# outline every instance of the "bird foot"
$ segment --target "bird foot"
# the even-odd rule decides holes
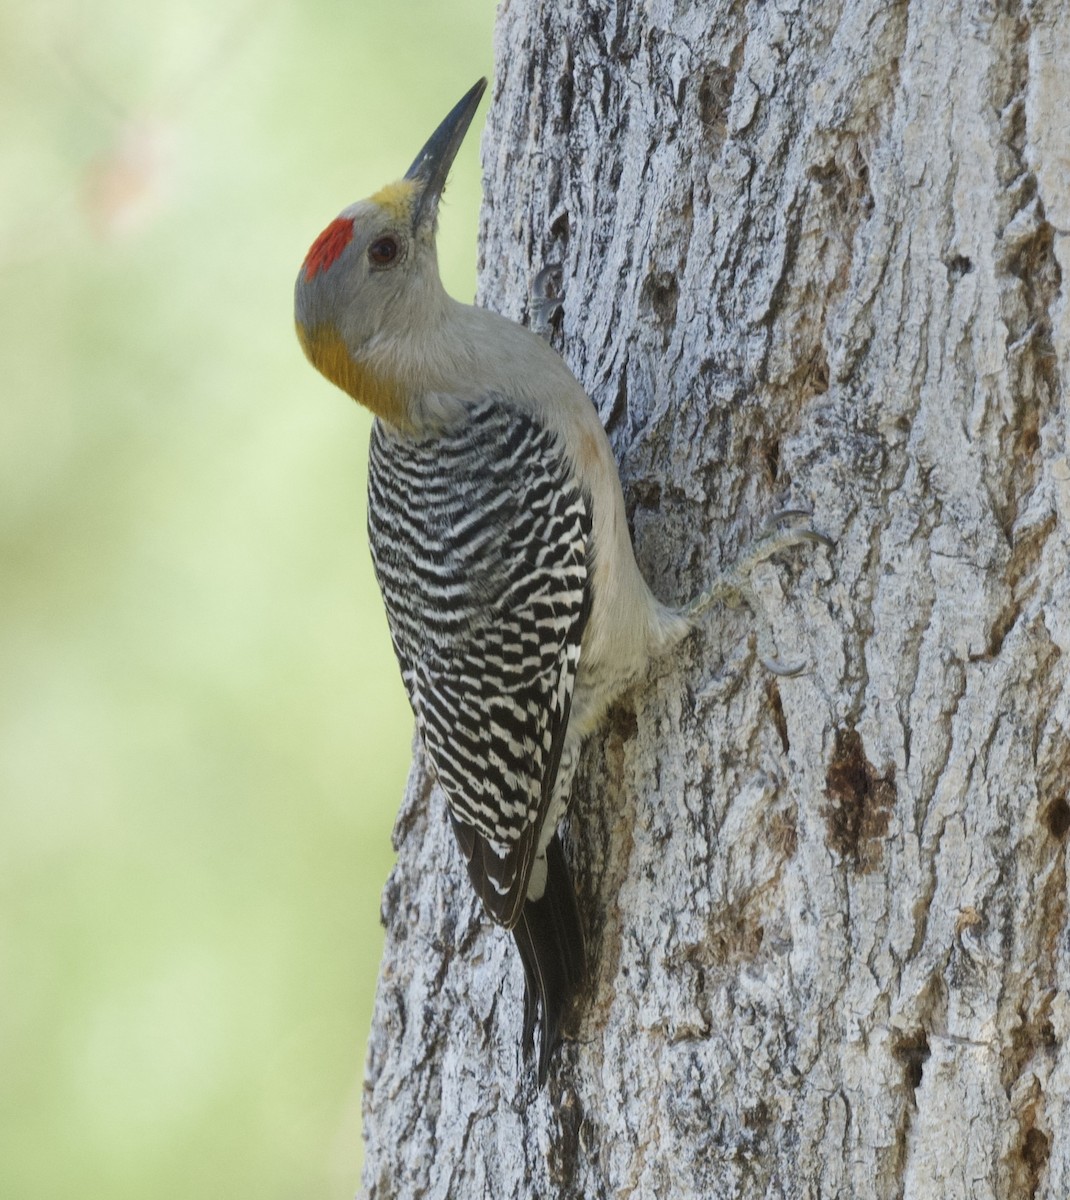
[[[808,522],[813,513],[803,509],[784,509],[774,514],[767,525],[746,551],[719,575],[711,586],[684,609],[684,615],[694,623],[712,604],[720,602],[735,607],[745,604],[756,617],[759,661],[773,674],[784,677],[793,677],[802,673],[807,665],[805,661],[785,662],[777,656],[770,624],[750,578],[756,568],[779,553],[807,545],[821,545],[831,548],[834,544],[832,539],[814,529],[808,524],[802,527],[784,528],[785,523],[802,520]]]

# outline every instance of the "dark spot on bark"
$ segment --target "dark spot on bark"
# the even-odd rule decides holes
[[[581,1151],[581,1128],[585,1123],[584,1112],[577,1093],[567,1084],[555,1098],[554,1109],[557,1121],[556,1137],[552,1140],[547,1158],[548,1171],[551,1182],[558,1188],[568,1188],[576,1177]],[[572,1189],[560,1195],[573,1195]]]
[[[829,385],[830,373],[826,351],[823,345],[818,344],[810,361],[804,381],[805,398],[807,399],[827,393]]]
[[[770,678],[767,687],[767,696],[774,725],[780,740],[782,748],[785,754],[789,753],[790,745],[787,724],[783,708],[782,701],[776,676]]]
[[[761,923],[758,907],[751,902],[752,897],[744,896],[735,898],[715,911],[709,923],[704,960],[717,968],[751,960],[757,956],[764,940],[764,927]]]
[[[616,704],[609,711],[607,725],[612,734],[622,742],[632,741],[638,734],[638,726],[636,713],[633,707],[622,704]]]
[[[767,835],[770,846],[777,855],[786,860],[792,858],[796,852],[798,840],[797,823],[797,811],[793,806],[785,810],[778,810],[773,812],[766,823]]]
[[[1044,519],[1015,539],[1012,548],[1011,558],[1007,566],[1006,580],[1014,593],[1020,591],[1025,581],[1034,574],[1038,566],[1046,541],[1055,529],[1057,522],[1056,514],[1052,512]]]
[[[1053,513],[1015,539],[1006,571],[1006,580],[1009,587],[1009,598],[992,623],[984,652],[973,659],[991,660],[1000,654],[1006,638],[1018,623],[1022,615],[1022,596],[1030,587],[1029,581],[1037,569],[1045,544],[1055,527],[1056,517]],[[1035,412],[1026,427],[1019,431],[1018,442],[1022,449],[1031,453],[1039,446],[1039,435],[1035,428]],[[1015,461],[1023,461],[1020,453]]]
[[[724,66],[715,64],[705,72],[700,82],[697,95],[700,121],[717,146],[723,142],[727,133],[727,119],[735,84],[736,74],[735,65]]]
[[[772,481],[776,481],[779,470],[780,460],[780,443],[778,438],[775,438],[765,445],[765,458],[770,477]]]
[[[1039,1076],[1038,1066],[1043,1063],[1052,1066],[1058,1046],[1058,1041],[1050,1018],[1049,1011],[1054,993],[1050,993],[1041,1003],[1040,1010],[1030,1015],[1020,1009],[1021,1022],[1011,1031],[1010,1039],[1002,1046],[1001,1061],[1001,1082],[1009,1097],[1013,1094],[1016,1085],[1028,1071]],[[1028,1106],[1028,1101],[1022,1108],[1023,1113]]]
[[[997,616],[993,623],[989,633],[985,656],[987,660],[995,659],[1000,653],[1006,637],[1017,621],[1021,611],[1019,604],[1013,601],[1006,605]]]
[[[1026,142],[1027,127],[1025,106],[1020,96],[1008,103],[1006,110],[1001,116],[1002,127],[1001,131],[1002,137],[1016,158],[1020,159],[1023,154]],[[1012,165],[1008,164],[1008,173]]]
[[[1028,172],[1018,175],[1013,181],[1017,213],[1025,215],[1031,226],[1027,235],[1003,238],[997,243],[996,268],[1014,279],[1004,304],[1010,374],[1020,400],[1013,420],[1009,421],[1000,441],[1008,462],[1018,464],[1019,456],[1031,461],[1039,445],[1039,431],[1062,388],[1053,341],[1054,334],[1053,311],[1062,290],[1062,270],[1054,249],[1055,229],[1045,217],[1042,204],[1036,198],[1036,179]],[[1033,472],[1021,476],[1012,501],[1002,519],[1006,527],[1013,525],[1021,497],[1032,490]]]
[[[636,506],[655,513],[660,510],[662,499],[662,489],[659,482],[651,480],[643,480],[635,483],[630,490]]]
[[[1052,802],[1045,811],[1043,819],[1051,835],[1058,840],[1064,840],[1070,827],[1070,808],[1065,797],[1060,797]]]
[[[826,793],[830,801],[823,811],[827,826],[829,846],[844,860],[852,863],[857,874],[868,874],[877,868],[883,857],[883,840],[887,834],[896,796],[894,773],[891,767],[880,773],[866,757],[861,736],[852,728],[837,731],[833,753],[826,776]]]
[[[759,1132],[766,1130],[773,1124],[773,1115],[768,1104],[763,1099],[752,1107],[744,1110],[742,1114],[742,1121],[744,1128]]]
[[[868,217],[873,211],[874,203],[869,184],[868,164],[856,139],[844,139],[833,155],[824,161],[812,165],[807,173],[819,188],[829,215],[836,226],[849,231],[852,237],[859,217]]]
[[[973,263],[971,259],[963,255],[955,255],[945,261],[949,282],[953,285],[966,275],[973,271]]]
[[[564,128],[571,128],[572,122],[572,112],[574,100],[574,81],[570,72],[561,79],[560,114]]]
[[[1054,1064],[1058,1048],[1051,1020],[1041,1012],[1030,1019],[1022,1012],[1022,1024],[1012,1032],[1011,1040],[1003,1055],[1001,1081],[1008,1096],[1013,1102],[1018,1131],[1017,1143],[1008,1157],[1012,1180],[1007,1195],[1034,1197],[1041,1193],[1041,1186],[1051,1152],[1051,1138],[1043,1129],[1046,1099],[1041,1080],[1047,1078]],[[1038,1057],[1049,1070],[1036,1070]],[[1050,1000],[1044,1004],[1044,1011],[1050,1004]]]
[[[1011,1185],[1007,1191],[1007,1195],[1035,1197],[1039,1194],[1051,1147],[1051,1138],[1041,1127],[1045,1122],[1046,1097],[1042,1081],[1050,1079],[1059,1051],[1059,1045],[1050,1016],[1050,1008],[1056,992],[1052,991],[1042,998],[1038,1009],[1031,1013],[1019,1008],[1020,1022],[1002,1048],[1000,1080],[1007,1096],[1011,1100],[1018,1130],[1017,1143],[1008,1157],[1011,1174]],[[1059,928],[1064,928],[1060,917]]]
[[[1021,1150],[1021,1157],[1026,1170],[1030,1198],[1036,1197],[1040,1189],[1041,1176],[1049,1160],[1051,1147],[1051,1139],[1040,1130],[1034,1127],[1026,1133]]]
[[[646,276],[641,293],[641,303],[645,305],[662,327],[667,330],[672,328],[675,324],[679,294],[679,286],[675,276],[667,272],[660,272]]]
[[[911,1033],[900,1033],[895,1039],[892,1046],[892,1054],[903,1067],[906,1080],[912,1091],[916,1092],[922,1081],[925,1064],[932,1055],[925,1030],[918,1030]]]
[[[401,902],[401,890],[397,880],[395,871],[391,871],[382,892],[380,906],[380,923],[384,929],[389,929],[393,924]],[[404,925],[399,925],[398,929],[400,934],[404,937],[405,929]]]
[[[629,409],[628,359],[626,355],[624,360],[620,365],[617,375],[617,386],[608,413],[603,411],[603,422],[606,432],[612,436],[619,423],[627,418]],[[633,509],[628,496],[626,496],[626,507],[628,505],[629,521],[631,521]]]
[[[452,946],[456,939],[458,919],[456,909],[447,906],[442,916],[437,939],[438,947]]]
[[[1026,459],[1031,459],[1036,453],[1040,446],[1040,439],[1039,428],[1042,415],[1039,407],[1029,406],[1021,406],[1019,410],[1019,418],[1017,422],[1016,441],[1016,451],[1019,456]]]

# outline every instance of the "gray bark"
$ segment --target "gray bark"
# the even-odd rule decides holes
[[[1070,1194],[1070,964],[1066,907],[1070,494],[1065,402],[1070,322],[1063,284],[1070,242],[1070,30],[1063,4],[957,0],[725,3],[702,0],[507,0],[498,16],[497,71],[486,136],[481,302],[526,320],[533,277],[547,263],[561,263],[565,297],[551,335],[597,404],[618,453],[639,560],[659,596],[681,602],[704,587],[782,505],[806,505],[837,545],[763,566],[755,577],[781,656],[811,663],[805,676],[778,680],[761,667],[750,613],[723,609],[615,713],[591,746],[573,799],[570,851],[589,934],[594,982],[542,1094],[518,1056],[523,977],[510,939],[478,916],[438,796],[418,754],[395,834],[399,859],[382,901],[387,940],[366,1070],[366,1197],[1065,1197]]]

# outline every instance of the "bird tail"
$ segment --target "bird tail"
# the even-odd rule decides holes
[[[525,1006],[522,1042],[525,1057],[529,1057],[534,1047],[534,1030],[537,1015],[540,1019],[538,1078],[540,1088],[546,1082],[550,1059],[559,1043],[561,1022],[573,999],[587,981],[587,967],[583,934],[575,895],[559,837],[556,832],[547,847],[547,875],[543,895],[537,900],[527,899],[513,932],[525,970]]]

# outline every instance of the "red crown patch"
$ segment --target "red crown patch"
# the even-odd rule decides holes
[[[334,263],[351,240],[353,235],[353,221],[348,218],[340,217],[332,221],[314,241],[303,263],[303,268],[306,281],[310,281],[321,271],[325,271]]]

